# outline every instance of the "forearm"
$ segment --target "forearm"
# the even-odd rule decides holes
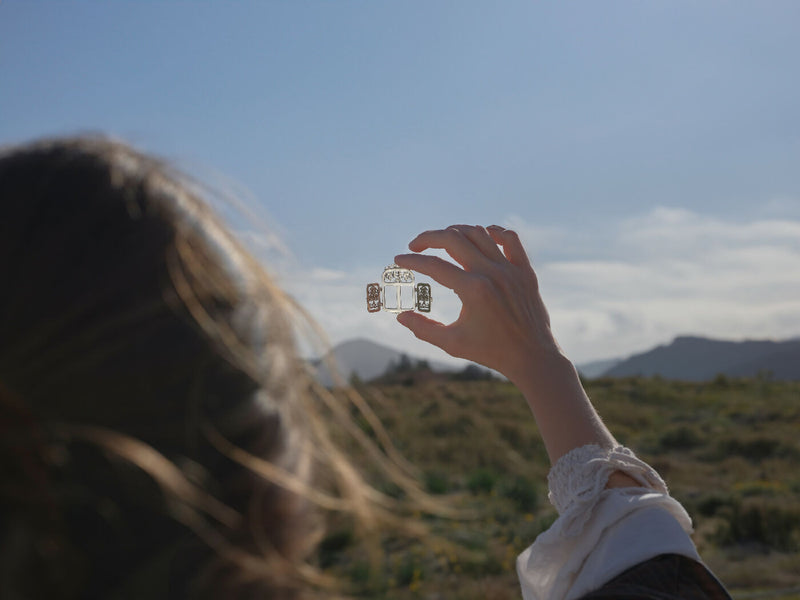
[[[529,366],[512,379],[526,399],[536,421],[552,465],[573,449],[593,444],[609,450],[619,444],[599,417],[583,387],[574,365],[561,352],[552,352],[547,355],[529,358]],[[637,486],[637,482],[622,472],[616,471],[610,475],[606,488]]]
[[[571,362],[563,354],[549,353],[531,358],[528,368],[514,377],[513,381],[524,395],[534,416],[552,464],[572,449],[589,444],[596,444],[604,448],[610,448],[616,445],[616,441],[602,422],[583,388],[577,372]]]

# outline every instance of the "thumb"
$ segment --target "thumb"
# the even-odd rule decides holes
[[[406,327],[419,339],[432,344],[448,352],[447,348],[449,337],[449,330],[444,324],[419,314],[412,311],[401,312],[397,316],[397,321],[401,324]]]

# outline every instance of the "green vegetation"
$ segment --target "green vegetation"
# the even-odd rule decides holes
[[[437,500],[473,514],[460,520],[420,514],[430,530],[429,538],[418,540],[388,538],[383,541],[385,558],[376,566],[348,529],[334,530],[323,543],[318,562],[325,570],[354,584],[362,597],[396,599],[429,598],[506,600],[521,598],[515,572],[515,559],[557,516],[546,498],[547,457],[524,399],[512,385],[498,380],[453,381],[429,376],[423,379],[399,378],[359,389],[370,400],[397,448],[419,471],[420,485]],[[705,384],[674,382],[661,379],[602,379],[586,382],[588,392],[615,436],[661,472],[674,496],[686,506],[695,521],[694,540],[705,560],[734,594],[800,586],[800,383],[720,378]]]

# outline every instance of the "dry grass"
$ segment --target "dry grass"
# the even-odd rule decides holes
[[[345,543],[327,556],[330,571],[354,581],[365,597],[404,600],[413,598],[486,599],[520,598],[513,559],[556,517],[546,497],[547,458],[525,401],[512,385],[498,381],[448,381],[440,378],[364,387],[362,393],[371,401],[399,450],[416,467],[427,490],[454,507],[473,510],[475,518],[456,520],[423,516],[431,528],[431,538],[416,542],[387,539],[384,544],[386,555],[382,573],[371,573],[356,547]],[[654,379],[592,380],[586,386],[605,421],[618,438],[657,468],[696,521],[695,541],[706,561],[735,594],[800,586],[800,385],[764,380],[718,380],[705,384],[673,382]]]

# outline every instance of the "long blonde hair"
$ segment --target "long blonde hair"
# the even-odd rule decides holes
[[[402,504],[371,488],[332,438],[331,427],[351,436],[405,491],[410,500],[423,507],[427,501],[361,397],[351,391],[336,395],[315,382],[295,350],[296,323],[311,321],[221,223],[203,199],[200,187],[165,163],[110,138],[84,137],[44,141],[5,150],[0,154],[0,342],[0,553],[8,558],[0,593],[57,598],[87,597],[298,598],[330,584],[308,561],[323,531],[323,511],[351,514],[361,532],[401,521]],[[351,407],[361,412],[377,432],[380,448],[352,423]]]

